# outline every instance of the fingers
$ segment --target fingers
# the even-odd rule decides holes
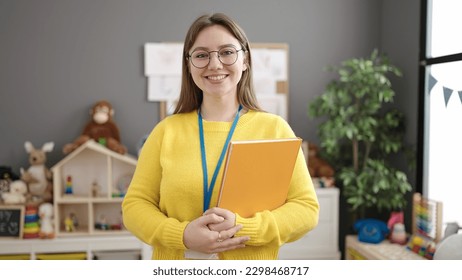
[[[222,231],[219,233],[219,237],[223,240],[231,238],[240,230],[241,230],[243,226],[239,224],[227,230]]]
[[[242,228],[242,225],[238,225],[228,230],[221,232],[218,233],[217,239],[215,245],[215,249],[214,247],[212,251],[215,253],[241,248],[245,247],[245,242],[246,242],[251,238],[247,236],[237,237],[233,236]]]
[[[229,222],[222,217],[212,213],[200,217],[192,221],[187,225],[183,234],[183,241],[186,248],[196,251],[207,253],[216,253],[245,247],[245,244],[250,238],[246,236],[239,237],[235,237],[236,233],[242,229],[243,225],[226,226],[224,230],[218,231],[212,230],[208,227],[212,224],[217,225],[223,225]]]
[[[211,251],[214,253],[217,253],[236,249],[245,247],[245,242],[249,240],[249,237],[235,237],[223,241],[221,242],[217,242],[216,248],[213,248],[215,249]]]
[[[222,208],[216,207],[215,207],[207,209],[204,213],[204,215],[212,214],[213,213],[218,215],[224,217],[228,215],[228,213],[232,213],[230,211]]]
[[[205,225],[219,223],[223,222],[226,219],[223,217],[215,214],[211,214],[209,215],[204,215],[200,217],[197,219],[200,223]]]
[[[236,218],[235,214],[232,212],[226,209],[216,207],[208,209],[203,215],[207,215],[205,216],[212,215],[222,217],[224,218],[224,221],[216,223],[210,223],[208,226],[211,230],[220,232],[226,230],[227,230],[235,226]]]

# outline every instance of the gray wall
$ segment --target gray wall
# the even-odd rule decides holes
[[[407,139],[412,142],[416,141],[418,27],[419,1],[377,0],[272,0],[228,1],[206,0],[198,1],[162,0],[153,1],[145,0],[71,0],[0,0],[0,165],[11,166],[16,173],[20,167],[29,167],[24,142],[29,140],[37,147],[48,141],[55,141],[55,150],[49,154],[48,166],[52,166],[64,157],[61,151],[63,145],[72,141],[79,135],[89,118],[88,109],[99,99],[108,99],[115,108],[115,120],[121,132],[122,141],[129,149],[129,153],[135,155],[137,143],[159,120],[158,103],[147,102],[147,84],[143,72],[143,46],[145,42],[182,41],[189,25],[196,17],[206,12],[224,12],[236,19],[245,30],[251,42],[281,42],[290,44],[289,79],[290,99],[290,122],[297,134],[304,139],[317,142],[316,122],[307,117],[308,102],[321,93],[332,76],[322,69],[353,56],[366,56],[377,46],[391,54],[391,60],[404,70],[405,78],[396,82],[398,106],[407,113],[410,128]]]

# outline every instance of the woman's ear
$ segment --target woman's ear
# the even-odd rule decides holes
[[[248,68],[248,59],[247,55],[244,56],[243,67],[243,72],[247,70]],[[244,53],[247,54],[247,52]]]

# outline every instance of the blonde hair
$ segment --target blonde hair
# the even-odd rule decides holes
[[[241,79],[237,86],[237,95],[238,103],[242,105],[244,109],[262,111],[257,101],[254,91],[253,84],[252,65],[250,47],[248,40],[243,30],[229,17],[222,13],[216,13],[209,15],[203,15],[199,17],[193,22],[188,31],[185,38],[184,43],[182,65],[182,78],[180,95],[179,100],[173,114],[190,112],[198,109],[201,105],[203,98],[202,90],[195,84],[189,71],[188,60],[188,52],[195,42],[200,32],[207,27],[218,25],[225,27],[239,42],[244,50],[245,62],[247,66],[247,70],[243,72]]]

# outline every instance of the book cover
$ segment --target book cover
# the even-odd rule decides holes
[[[251,217],[257,212],[265,210],[273,210],[285,203],[296,160],[301,146],[302,138],[288,138],[286,139],[256,140],[240,141],[231,141],[228,148],[217,206],[237,213],[243,217]]]

